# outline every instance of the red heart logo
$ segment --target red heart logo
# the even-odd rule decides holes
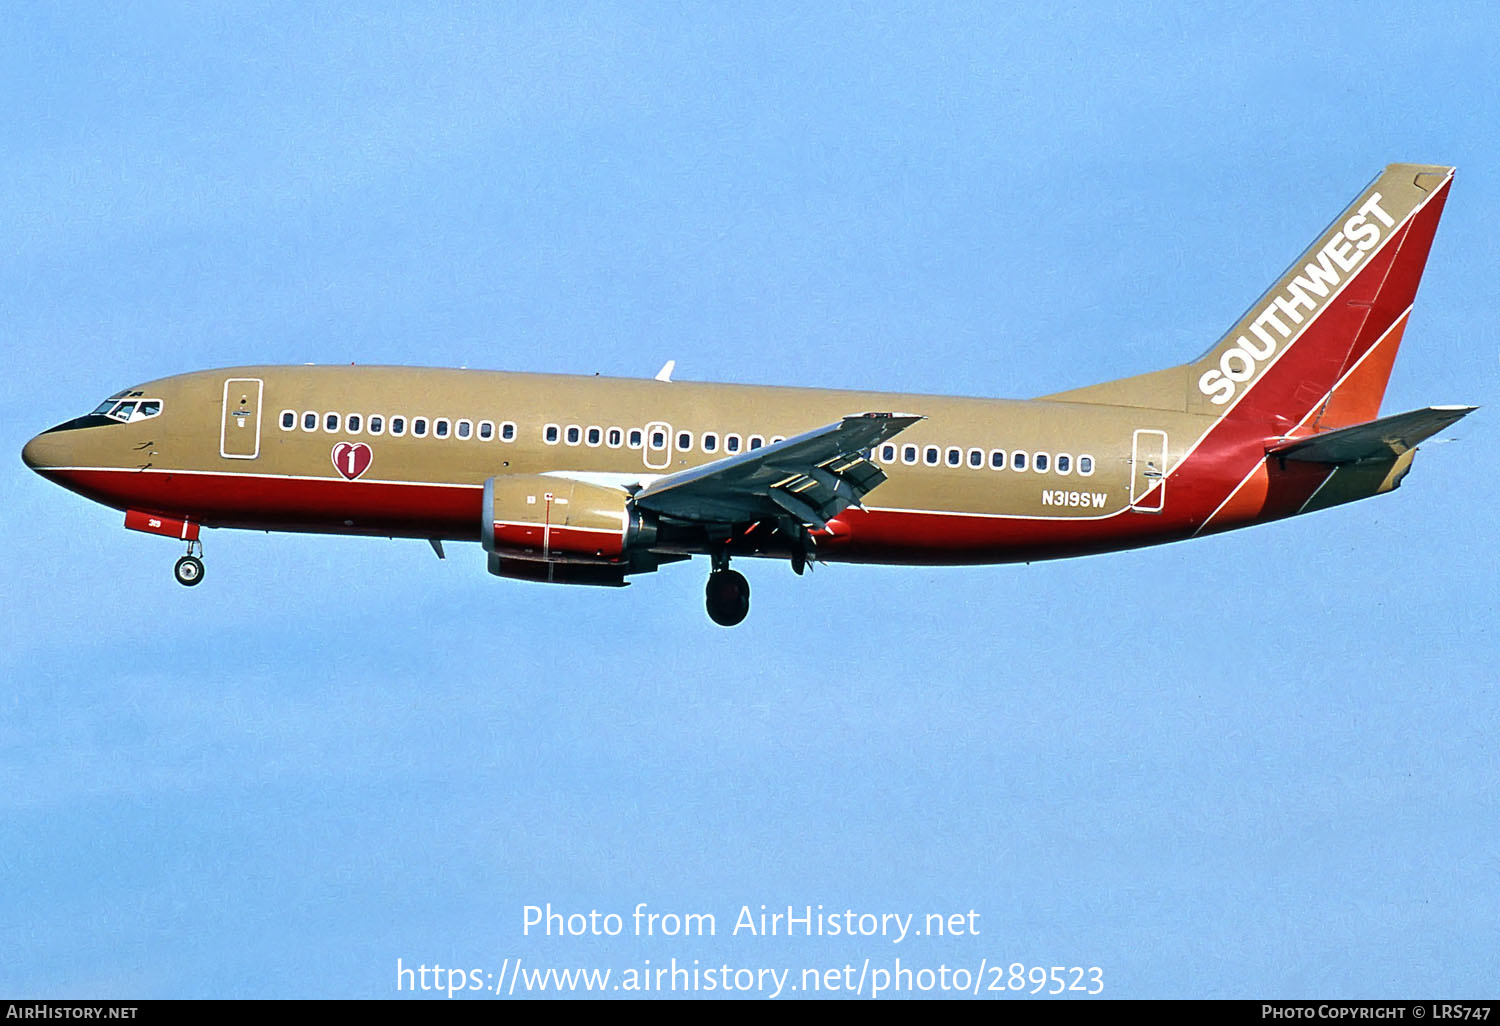
[[[332,450],[332,460],[335,467],[342,476],[351,481],[361,476],[369,467],[373,458],[373,452],[366,443],[339,442]]]

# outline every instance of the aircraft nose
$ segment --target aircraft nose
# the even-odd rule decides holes
[[[55,434],[49,432],[36,436],[25,445],[21,454],[24,463],[33,470],[42,473],[61,464],[59,458],[59,443]]]

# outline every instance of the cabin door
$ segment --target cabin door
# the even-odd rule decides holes
[[[1165,485],[1165,475],[1167,467],[1168,440],[1165,431],[1141,429],[1134,432],[1131,468],[1131,506],[1136,512],[1159,513],[1164,508]]]
[[[648,468],[661,470],[669,466],[672,458],[672,429],[669,424],[662,422],[653,422],[645,426],[644,453],[644,463]]]
[[[261,424],[262,379],[229,379],[225,381],[223,397],[223,418],[221,428],[221,457],[233,459],[253,459],[258,456]]]

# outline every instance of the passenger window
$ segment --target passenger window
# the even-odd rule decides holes
[[[346,418],[346,433],[355,434],[359,433],[362,423],[362,419],[361,415],[355,414],[349,414]]]
[[[1005,450],[999,449],[993,449],[990,455],[990,465],[992,469],[999,470],[1004,470],[1006,463],[1006,454]]]
[[[295,411],[282,411],[281,418],[281,426],[283,430],[290,430],[296,427],[296,416]]]
[[[705,453],[712,453],[718,450],[718,438],[716,434],[711,432],[706,432],[702,437],[702,448]]]
[[[576,425],[568,425],[566,429],[565,440],[568,445],[578,445],[581,439],[581,428]]]
[[[628,448],[633,449],[640,449],[643,444],[643,431],[637,427],[629,430],[628,443]]]
[[[606,434],[606,445],[611,448],[619,448],[623,443],[623,430],[617,427],[610,427]]]
[[[1012,455],[1011,465],[1014,470],[1019,471],[1023,471],[1027,469],[1027,462],[1028,460],[1027,453],[1023,451],[1014,451]]]
[[[544,441],[548,444],[555,444],[559,441],[560,433],[560,429],[558,425],[554,424],[547,424],[544,428]]]
[[[779,444],[780,442],[785,441],[784,436],[776,435],[771,437],[770,442],[771,445]]]
[[[1086,455],[1081,455],[1078,460],[1078,471],[1081,476],[1090,476],[1094,471],[1094,461],[1092,456]]]
[[[1049,455],[1044,452],[1039,452],[1034,455],[1033,462],[1033,469],[1037,472],[1046,472],[1049,464]]]
[[[984,454],[982,450],[976,448],[969,450],[968,459],[970,468],[982,468],[984,464]]]
[[[368,422],[368,432],[372,435],[379,435],[383,433],[384,423],[384,418],[380,415],[371,415]]]
[[[424,418],[419,417],[412,420],[412,433],[413,437],[421,438],[426,436],[428,431],[428,421]]]
[[[677,449],[684,452],[691,451],[693,437],[691,432],[679,432],[677,439]]]
[[[404,417],[400,416],[393,416],[390,421],[390,435],[397,437],[404,436],[406,429],[406,421]]]
[[[1071,456],[1067,454],[1058,454],[1056,458],[1055,471],[1061,475],[1066,475],[1070,473],[1071,469]]]
[[[339,430],[341,419],[339,413],[328,413],[325,415],[324,430],[331,433]]]
[[[471,422],[467,420],[460,420],[456,426],[456,436],[460,439],[469,439],[473,432],[473,427]]]
[[[586,441],[589,446],[596,447],[600,445],[603,439],[603,433],[601,428],[592,426],[587,429]]]
[[[881,461],[890,465],[896,461],[896,446],[892,444],[887,444],[882,447],[881,454]]]
[[[303,431],[312,431],[316,430],[317,424],[317,414],[314,412],[306,412],[303,416]]]
[[[937,466],[940,460],[940,449],[936,446],[928,446],[925,451],[924,456],[924,462],[929,466]]]
[[[725,447],[727,451],[733,453],[739,451],[741,446],[741,438],[736,434],[730,434],[725,436]]]
[[[956,447],[950,447],[947,451],[947,462],[949,466],[954,467],[960,466],[962,462],[962,451]]]
[[[904,446],[902,450],[902,462],[907,465],[913,465],[917,463],[918,459],[918,450],[917,446],[908,444]]]
[[[763,447],[764,443],[763,436],[755,435],[750,437],[748,444],[748,448],[751,450],[755,450]]]
[[[434,422],[434,433],[436,437],[443,438],[448,437],[450,430],[450,422],[446,419],[439,419]]]
[[[666,446],[666,435],[664,431],[657,429],[652,432],[651,439],[651,448],[654,450],[663,450]]]
[[[503,441],[509,442],[515,440],[517,429],[515,422],[504,422],[501,427],[501,437]]]

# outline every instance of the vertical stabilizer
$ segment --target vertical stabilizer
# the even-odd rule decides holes
[[[1453,167],[1395,163],[1384,170],[1210,350],[1191,364],[1046,397],[1051,399],[1180,410],[1265,425],[1269,433],[1291,431],[1299,425],[1330,429],[1375,418],[1452,178]]]

